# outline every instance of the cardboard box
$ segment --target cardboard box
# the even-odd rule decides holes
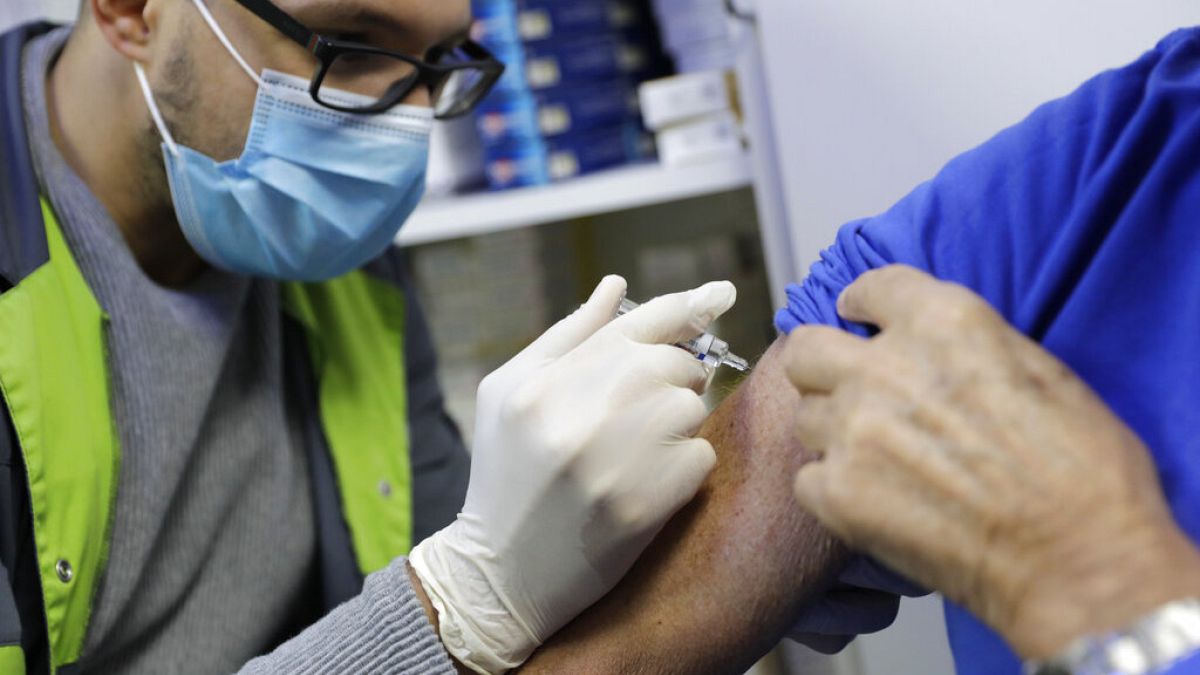
[[[645,127],[655,131],[702,116],[735,109],[735,98],[732,74],[727,71],[706,71],[668,77],[643,83],[639,88],[638,95]]]
[[[639,114],[636,90],[630,81],[614,80],[606,82],[554,88],[546,90],[491,97],[480,106],[476,117],[478,132],[485,143],[493,143],[524,136],[556,137],[565,134],[616,125],[632,119],[637,119]]]
[[[658,154],[663,164],[670,165],[680,165],[709,160],[717,157],[740,154],[744,148],[742,131],[740,124],[732,112],[727,111],[704,117],[660,131],[657,135]]]

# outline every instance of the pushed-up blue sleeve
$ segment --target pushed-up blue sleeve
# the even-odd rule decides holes
[[[1200,675],[1200,649],[1191,654],[1160,673],[1160,675]]]
[[[1147,84],[1163,74],[1157,71],[1173,38],[1168,38],[1160,47],[1129,66],[1099,75],[1069,96],[1040,107],[1025,120],[950,162],[936,177],[916,189],[887,212],[845,225],[803,282],[787,287],[788,305],[775,316],[778,329],[786,334],[800,324],[821,323],[863,332],[863,328],[846,326],[836,315],[836,300],[841,291],[864,271],[901,262],[964,285],[984,297],[1021,330],[1035,335],[1065,298],[1090,253],[1101,246],[1112,217],[1131,196],[1139,166],[1152,164],[1156,155],[1167,143],[1162,121],[1173,112],[1145,102]]]

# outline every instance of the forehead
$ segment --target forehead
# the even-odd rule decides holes
[[[278,5],[297,19],[311,28],[349,31],[369,29],[403,34],[404,38],[432,45],[467,30],[471,19],[470,0],[276,0]]]

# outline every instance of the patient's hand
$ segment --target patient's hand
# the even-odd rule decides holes
[[[796,506],[791,485],[797,469],[812,458],[794,437],[801,398],[784,376],[779,343],[767,353],[749,379],[714,412],[701,431],[718,452],[718,465],[697,498],[672,520],[616,589],[556,635],[524,666],[522,672],[567,673],[741,673],[777,643],[806,599],[826,588],[846,554],[815,521]]]
[[[800,500],[847,542],[947,596],[996,629],[1025,658],[1048,658],[1080,637],[1118,629],[1166,603],[1200,594],[1200,553],[1171,517],[1149,449],[1068,366],[1011,326],[978,295],[909,267],[893,266],[864,273],[839,296],[838,311],[845,320],[875,325],[881,332],[869,340],[827,327],[798,327],[789,340],[788,370],[808,402],[798,429],[810,447],[825,451],[824,461],[806,466],[796,481]]]

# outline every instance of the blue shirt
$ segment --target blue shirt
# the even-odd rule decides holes
[[[901,262],[964,285],[984,297],[1015,326],[1072,367],[1141,438],[1153,453],[1162,485],[1179,526],[1194,540],[1200,537],[1200,28],[1177,31],[1130,66],[1100,74],[1068,97],[1042,106],[1023,122],[949,163],[935,179],[922,185],[885,214],[847,224],[801,284],[788,287],[789,304],[775,318],[784,333],[800,324],[824,323],[864,333],[864,327],[845,325],[835,313],[838,293],[865,270]],[[946,605],[948,632],[959,672],[968,675],[1017,675],[1020,664],[1001,639],[962,609]],[[1200,663],[1195,659],[1171,673],[1200,673]]]

